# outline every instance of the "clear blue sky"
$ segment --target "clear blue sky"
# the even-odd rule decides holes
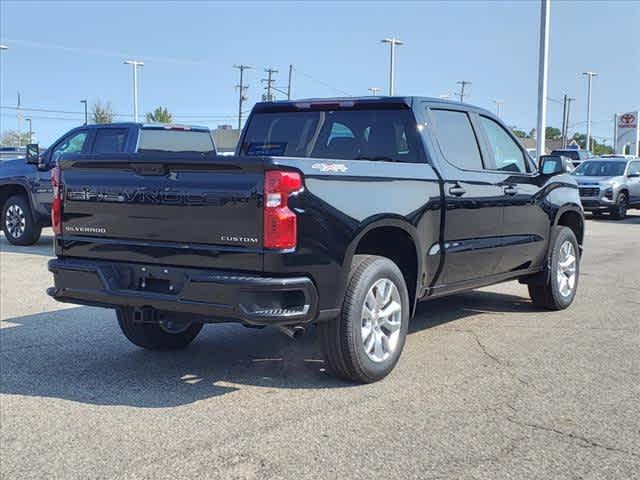
[[[288,65],[294,63],[293,95],[297,97],[368,94],[367,87],[388,87],[388,47],[378,40],[394,34],[407,43],[398,49],[396,90],[398,94],[436,96],[457,91],[456,80],[470,80],[468,101],[494,110],[493,99],[504,100],[504,121],[529,131],[535,124],[536,114],[539,1],[351,2],[170,2],[166,1],[122,2],[34,2],[1,0],[0,5],[0,42],[10,47],[1,53],[0,130],[16,129],[15,105],[18,90],[25,108],[81,112],[80,98],[111,100],[114,112],[132,118],[131,67],[121,63],[128,58],[145,60],[140,80],[142,113],[165,104],[179,121],[215,126],[233,121],[237,111],[237,71],[231,65],[244,62],[257,68],[248,73],[249,107],[262,95],[263,67],[279,68],[278,85],[285,85]],[[640,109],[640,2],[636,1],[552,1],[549,97],[560,100],[565,92],[576,98],[572,111],[572,131],[585,129],[586,80],[579,74],[586,70],[598,71],[593,94],[593,129],[596,136],[611,137],[613,112]],[[45,145],[83,120],[79,113],[24,112],[32,117],[38,140]],[[559,103],[549,102],[549,124],[560,126],[562,107]]]

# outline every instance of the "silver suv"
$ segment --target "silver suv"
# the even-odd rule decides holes
[[[609,211],[615,219],[625,219],[628,208],[640,208],[640,159],[630,158],[610,157],[592,158],[580,164],[573,173],[578,183],[580,196],[584,210],[592,212],[597,215]]]

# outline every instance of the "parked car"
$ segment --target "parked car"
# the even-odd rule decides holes
[[[575,167],[579,166],[582,162],[590,158],[593,158],[594,156],[590,151],[586,150],[578,149],[567,148],[565,149],[556,149],[551,152],[551,155],[559,155],[567,157],[571,159],[574,166]]]
[[[191,127],[151,124],[118,123],[105,125],[88,125],[72,129],[36,157],[32,153],[30,162],[23,159],[6,160],[0,163],[0,202],[1,222],[0,226],[9,242],[16,245],[31,245],[40,238],[42,228],[50,225],[50,211],[53,192],[50,179],[50,171],[55,165],[58,158],[65,154],[82,153],[89,155],[116,154],[126,155],[138,152],[154,152],[188,150],[216,152],[209,129],[202,127]]]
[[[625,219],[628,208],[640,208],[640,159],[636,158],[631,159],[618,156],[612,156],[589,160],[582,163],[573,173],[578,183],[581,201],[585,211],[592,212],[597,215],[608,211],[615,219]]]
[[[48,263],[55,283],[47,292],[58,301],[114,308],[125,337],[140,347],[158,350],[185,348],[207,323],[234,321],[250,326],[274,325],[292,336],[315,322],[329,370],[341,377],[360,382],[378,381],[390,372],[398,361],[417,302],[516,278],[527,284],[534,304],[553,310],[568,308],[576,295],[584,230],[583,214],[575,180],[566,173],[568,160],[543,156],[540,172],[510,130],[488,111],[455,102],[417,97],[367,98],[258,103],[251,112],[234,157],[188,154],[176,156],[158,152],[144,156],[65,154],[55,172],[54,222],[56,258]]]

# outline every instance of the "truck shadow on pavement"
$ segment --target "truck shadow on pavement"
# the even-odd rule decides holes
[[[302,339],[292,340],[273,328],[257,330],[231,324],[207,325],[190,347],[178,352],[149,352],[131,345],[120,331],[112,311],[86,307],[78,307],[6,320],[0,334],[0,393],[38,397],[50,397],[97,405],[122,405],[145,408],[165,408],[183,405],[233,392],[244,387],[262,388],[266,393],[281,388],[304,389],[349,388],[357,385],[332,378],[325,371],[325,365],[316,340],[315,328],[310,328]],[[475,291],[421,304],[409,333],[421,331],[484,312],[525,312],[533,309],[529,301],[521,297],[484,291]]]
[[[39,240],[34,245],[28,246],[17,246],[9,243],[3,233],[0,233],[0,252],[14,253],[30,255],[35,255],[49,257],[54,257],[53,246],[53,236],[43,234]]]

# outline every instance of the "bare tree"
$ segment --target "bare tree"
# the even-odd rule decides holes
[[[98,124],[109,124],[113,122],[113,114],[112,109],[111,102],[107,102],[103,105],[101,101],[99,100],[93,104],[92,109],[92,117],[93,123]]]

